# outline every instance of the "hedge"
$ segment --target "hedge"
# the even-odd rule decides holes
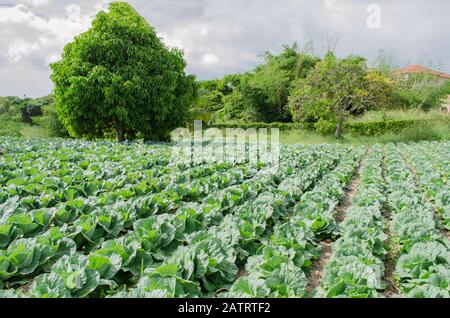
[[[390,120],[382,121],[364,122],[348,123],[345,125],[344,132],[352,135],[361,136],[376,136],[388,132],[399,132],[407,128],[418,125],[422,126],[427,125],[433,125],[450,121],[444,118],[442,119],[422,120],[424,119],[416,120]],[[265,128],[269,129],[273,128],[277,128],[282,131],[286,131],[294,129],[305,129],[304,125],[297,123],[227,123],[221,124],[212,125],[206,128],[216,128],[220,129],[233,128],[241,128],[246,129],[253,128],[257,129],[261,128]]]
[[[257,129],[264,128],[270,129],[275,128],[281,129],[279,130],[284,131],[295,129],[304,129],[304,125],[297,123],[283,123],[276,122],[272,123],[234,123],[216,124],[212,125],[206,128],[216,128],[220,129],[235,128],[239,128],[246,129],[253,128]]]
[[[357,136],[378,136],[383,134],[387,132],[400,132],[407,128],[415,126],[430,126],[442,123],[449,120],[443,119],[438,119],[426,120],[420,119],[422,120],[390,120],[382,121],[364,122],[350,123],[345,126],[345,132]]]

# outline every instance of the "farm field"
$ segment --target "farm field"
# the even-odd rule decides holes
[[[105,297],[136,298],[177,297],[271,298],[334,297],[374,298],[381,297],[450,298],[450,141],[378,145],[371,147],[327,144],[282,146],[279,170],[269,174],[264,163],[205,163],[189,164],[172,158],[172,147],[167,144],[124,144],[53,139],[35,140],[0,138],[0,246],[0,297],[63,298]]]

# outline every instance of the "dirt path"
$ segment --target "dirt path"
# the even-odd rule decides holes
[[[332,255],[332,250],[333,240],[325,240],[327,241],[322,241],[320,245],[322,250],[321,255],[318,260],[314,261],[312,270],[308,279],[308,284],[306,288],[307,292],[310,297],[313,297],[315,291],[321,283],[322,279],[323,271],[326,265],[329,261]]]
[[[335,219],[337,223],[338,224],[342,223],[345,219],[346,217],[346,213],[347,209],[351,206],[351,202],[356,193],[356,192],[361,180],[360,179],[363,164],[361,163],[354,178],[352,180],[346,191],[344,200],[342,204],[338,206],[336,210]]]
[[[386,284],[386,288],[383,292],[383,297],[390,298],[399,297],[401,294],[398,289],[397,283],[394,278],[394,274],[396,265],[398,260],[400,251],[399,251],[398,247],[394,242],[394,237],[390,229],[391,224],[392,220],[392,215],[387,198],[387,193],[385,193],[386,200],[383,211],[383,214],[386,220],[385,229],[385,233],[388,237],[386,242],[385,242],[388,248],[388,253],[384,262],[385,271],[384,274],[384,279]],[[386,166],[385,158],[384,156],[382,166],[382,173],[383,183],[386,184]]]
[[[241,268],[238,272],[236,276],[236,280],[242,277],[244,277],[248,276],[248,273],[245,268]]]
[[[320,244],[322,252],[319,259],[315,260],[309,277],[308,278],[308,284],[306,288],[307,292],[310,297],[313,297],[315,290],[321,285],[324,270],[330,259],[332,255],[332,248],[334,241],[330,239],[323,241]],[[346,216],[346,212],[349,207],[359,185],[361,178],[360,178],[363,165],[363,160],[362,160],[355,175],[352,180],[347,189],[344,200],[336,209],[335,218],[337,224],[341,223],[345,220]]]
[[[387,204],[386,205],[384,211],[384,215],[386,219],[385,233],[387,234],[388,238],[386,244],[388,247],[388,253],[384,262],[385,271],[384,274],[384,279],[386,284],[386,288],[383,292],[383,297],[390,298],[399,297],[400,293],[397,286],[398,285],[394,278],[394,274],[396,265],[398,260],[400,251],[399,252],[398,246],[393,243],[393,236],[390,230],[390,227],[392,219],[391,212]]]
[[[394,276],[397,261],[399,257],[398,255],[399,251],[390,249],[388,253],[387,257],[384,263],[385,270],[384,274],[384,278],[386,285],[386,287],[382,293],[385,298],[397,298],[402,296],[398,288],[398,283],[395,281]],[[389,240],[393,239],[389,236]]]

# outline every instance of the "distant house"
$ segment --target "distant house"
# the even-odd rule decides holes
[[[411,65],[393,72],[405,81],[408,85],[414,88],[433,87],[438,87],[444,84],[450,80],[450,75],[445,73],[433,70],[422,65],[417,64],[415,65]],[[442,109],[443,109],[450,113],[450,96],[443,102]]]
[[[448,74],[433,70],[426,67],[422,65],[417,64],[415,65],[411,65],[401,69],[395,71],[395,74],[399,76],[405,80],[411,83],[415,86],[439,86],[445,83],[450,80],[450,75]]]

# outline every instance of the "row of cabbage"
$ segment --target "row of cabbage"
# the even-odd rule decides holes
[[[439,224],[435,214],[435,209],[426,199],[416,182],[416,178],[396,146],[388,145],[386,153],[386,166],[387,196],[389,207],[392,213],[392,219],[390,229],[398,245],[400,256],[396,265],[395,274],[399,282],[400,289],[407,297],[422,298],[450,297],[450,243],[439,229]]]
[[[294,174],[279,185],[268,187],[253,200],[248,200],[241,206],[237,206],[227,211],[225,216],[219,224],[196,232],[186,239],[186,245],[178,247],[159,267],[152,267],[147,269],[135,288],[130,290],[117,293],[114,297],[181,297],[212,296],[226,289],[235,281],[239,267],[243,266],[249,256],[260,253],[260,247],[267,238],[271,237],[274,226],[284,223],[295,200],[293,193],[298,194],[311,187],[316,180],[324,176],[335,164],[342,153],[330,148],[331,152],[322,154],[321,159],[311,161],[308,166],[308,170],[303,170]],[[293,180],[300,180],[296,184]]]
[[[427,196],[432,202],[437,209],[440,215],[443,220],[443,224],[446,230],[450,230],[450,146],[450,142],[426,142],[416,145],[404,145],[399,148],[405,155],[410,163],[418,177],[421,186],[426,192]]]
[[[106,198],[108,193],[129,197],[144,192],[155,191],[162,189],[170,184],[184,179],[205,177],[215,172],[221,166],[212,164],[192,169],[188,163],[172,163],[167,152],[162,150],[160,155],[152,147],[146,152],[142,150],[136,152],[144,159],[136,159],[135,148],[125,149],[118,147],[122,152],[122,156],[115,150],[111,155],[106,147],[93,147],[94,149],[84,149],[80,151],[65,149],[63,153],[49,153],[41,152],[37,153],[38,159],[29,161],[25,158],[18,158],[15,153],[8,154],[0,158],[0,204],[4,203],[9,199],[20,197],[23,208],[28,209],[55,207],[59,203],[81,198],[87,198],[100,195]],[[13,171],[11,161],[16,165],[20,163],[27,165]],[[222,164],[229,167],[233,164]],[[131,152],[135,155],[127,155]],[[188,169],[190,173],[184,173]],[[29,155],[34,157],[35,153]]]
[[[176,173],[171,170],[164,170],[162,177],[151,179],[154,186],[150,188],[135,184],[128,176],[114,183],[115,191],[95,193],[85,198],[70,199],[59,203],[54,202],[59,195],[55,192],[48,194],[43,193],[36,198],[15,196],[10,198],[0,205],[0,248],[6,248],[17,239],[33,237],[43,232],[52,226],[69,226],[70,237],[74,238],[82,234],[79,245],[87,242],[91,245],[98,242],[98,238],[104,238],[105,231],[109,236],[114,236],[116,232],[129,227],[137,215],[128,215],[126,208],[131,205],[137,211],[139,217],[163,206],[165,208],[176,208],[175,204],[169,207],[170,203],[188,201],[199,202],[213,192],[239,183],[253,176],[257,171],[265,166],[260,164],[254,165],[242,165],[236,166],[229,163],[204,165]],[[302,152],[300,148],[286,152],[289,157],[282,160],[290,160]],[[85,183],[80,187],[86,187]]]
[[[177,179],[175,183],[180,191],[166,191],[160,196],[142,192],[143,197],[124,202],[124,196],[117,195],[108,199],[91,197],[84,201],[80,200],[67,202],[61,209],[45,209],[33,210],[27,213],[20,204],[5,203],[10,213],[2,214],[0,226],[0,245],[8,248],[0,251],[1,264],[0,283],[15,276],[21,277],[32,274],[38,268],[48,268],[47,263],[51,263],[63,254],[71,253],[76,248],[85,250],[88,244],[90,249],[99,245],[106,239],[115,237],[123,231],[132,227],[133,222],[137,219],[172,209],[176,206],[176,202],[181,201],[184,197],[186,186],[178,182],[186,182],[196,175],[201,175],[200,170],[188,173]],[[253,167],[240,167],[224,173],[219,171],[220,177],[208,179],[209,183],[204,181],[208,189],[221,188],[240,183],[252,176],[257,172]],[[202,170],[212,174],[211,167],[207,167]],[[76,242],[76,244],[67,244],[66,239]],[[199,182],[189,185],[200,191],[195,187]]]
[[[82,233],[84,234],[79,241],[79,246],[89,242],[91,246],[97,239],[106,235],[114,236],[116,232],[128,227],[136,217],[148,214],[167,202],[200,201],[212,192],[240,183],[256,174],[258,168],[250,166],[231,167],[217,166],[209,167],[195,168],[178,176],[165,186],[139,191],[135,188],[131,187],[86,198],[79,198],[60,203],[53,207],[44,207],[33,205],[26,205],[27,198],[14,197],[6,201],[2,206],[0,224],[0,248],[6,248],[17,239],[24,238],[31,238],[43,232],[53,226],[67,226],[69,235],[73,238]],[[130,215],[128,206],[134,206],[138,214]],[[202,176],[197,179],[191,180],[192,175]]]
[[[169,191],[178,195],[182,195],[188,200],[194,200],[209,190],[211,192],[215,190],[209,177],[216,172],[224,172],[236,166],[236,163],[203,164],[199,167],[191,168],[191,163],[181,162],[171,162],[165,146],[160,157],[155,149],[151,147],[144,152],[137,143],[128,149],[118,146],[111,148],[113,155],[109,155],[108,148],[101,146],[93,147],[76,151],[58,147],[58,151],[65,151],[58,154],[42,151],[38,153],[39,163],[21,158],[16,158],[14,152],[0,158],[0,215],[11,213],[11,207],[17,207],[17,202],[23,212],[45,208],[64,209],[64,204],[69,201],[88,199],[88,203],[97,207],[97,200],[101,204],[105,202],[115,202],[118,196],[127,199],[156,192]],[[22,162],[24,160],[28,168],[18,168],[15,172],[11,170],[10,161]],[[264,164],[256,164],[257,169],[264,168]],[[135,152],[145,159],[136,159]],[[214,176],[220,181],[224,176]],[[66,165],[68,160],[71,164],[70,168]],[[199,189],[204,190],[202,194],[198,193]],[[292,150],[287,152],[292,155]]]
[[[119,197],[117,202],[106,206],[92,204],[88,205],[81,201],[70,202],[62,210],[48,209],[42,209],[34,211],[14,214],[4,219],[0,227],[2,235],[2,245],[7,245],[6,249],[0,251],[2,259],[3,272],[0,273],[0,282],[16,277],[26,276],[34,272],[39,268],[46,269],[46,262],[59,258],[61,254],[71,254],[75,249],[87,251],[96,249],[106,240],[115,238],[125,231],[132,229],[135,221],[157,214],[169,212],[181,204],[182,196],[174,196],[167,192],[162,194],[154,194],[125,201]],[[247,173],[237,171],[228,175],[220,185],[223,188],[243,182],[248,176],[257,174],[254,170],[248,169]],[[57,247],[56,242],[49,244],[46,239],[47,234],[52,236],[57,233],[57,237],[72,242],[70,251],[59,247],[59,240]],[[28,254],[29,261],[21,259]],[[37,253],[39,257],[29,257]],[[54,248],[48,249],[54,244]]]
[[[313,261],[319,257],[321,252],[318,242],[321,238],[328,237],[335,227],[334,211],[338,203],[344,199],[344,190],[349,183],[356,170],[360,160],[365,150],[361,148],[350,154],[344,155],[336,168],[325,175],[321,181],[317,182],[312,190],[301,195],[300,200],[293,208],[293,214],[283,223],[277,224],[272,233],[261,245],[255,255],[250,257],[245,266],[245,275],[241,277],[233,284],[228,292],[220,295],[222,297],[244,298],[253,297],[303,297],[308,296],[307,288],[308,282],[307,276],[312,268]]]
[[[109,276],[113,275],[118,282],[129,279],[124,273],[130,273],[135,276],[140,275],[151,257],[146,252],[142,245],[149,244],[148,249],[157,249],[151,254],[156,259],[161,258],[163,254],[168,253],[174,249],[170,245],[177,240],[168,238],[165,229],[173,236],[177,234],[183,237],[194,228],[205,223],[209,224],[214,221],[215,217],[219,218],[217,210],[239,202],[244,202],[255,193],[248,183],[253,182],[252,184],[261,189],[272,181],[262,177],[259,182],[250,181],[234,188],[229,190],[226,195],[220,196],[215,195],[205,199],[208,204],[204,204],[202,208],[185,206],[179,209],[176,215],[167,214],[159,215],[157,219],[145,220],[148,227],[135,223],[135,231],[116,239],[108,240],[103,243],[101,248],[92,252],[86,258],[82,253],[74,254],[75,245],[69,243],[70,239],[66,238],[64,232],[57,228],[53,229],[35,240],[41,240],[49,236],[53,239],[59,238],[59,242],[65,242],[61,248],[58,244],[53,244],[53,250],[46,256],[34,249],[32,254],[40,254],[44,256],[38,261],[40,270],[47,270],[53,264],[50,275],[37,277],[34,283],[35,289],[34,296],[58,296],[62,297],[69,296],[62,291],[73,285],[67,280],[57,276],[68,275],[75,279],[75,288],[82,282],[90,281],[88,275],[74,275],[70,268],[81,268],[88,263],[98,271],[95,290],[99,285],[113,287],[118,283],[111,280]],[[21,264],[30,263],[31,267],[20,271],[25,275],[31,273],[36,260],[34,257],[24,259],[25,255],[30,255],[29,250],[25,251],[28,244],[24,244]],[[69,289],[71,297],[82,297],[92,292],[92,290],[87,291],[83,288]],[[64,254],[73,255],[64,257],[55,263],[55,259]],[[62,283],[63,281],[66,287],[61,289],[56,283]],[[144,231],[145,243],[138,231]],[[297,166],[291,165],[286,171],[293,170]],[[120,268],[123,273],[118,274]],[[182,243],[177,241],[175,245]]]
[[[116,294],[115,297],[181,297],[212,296],[228,288],[235,280],[238,273],[238,268],[245,264],[247,258],[259,252],[260,247],[267,238],[271,236],[272,231],[276,224],[282,224],[289,215],[289,211],[295,201],[295,196],[309,188],[328,171],[333,168],[342,153],[336,149],[329,148],[330,152],[321,154],[320,160],[313,160],[307,165],[308,169],[302,170],[285,179],[280,185],[267,188],[253,200],[249,200],[243,205],[230,210],[220,224],[196,233],[188,240],[188,244],[177,249],[160,267],[148,269],[135,288]],[[169,273],[162,273],[162,269],[170,268],[175,272]],[[199,249],[203,251],[217,250],[217,253],[199,253]],[[216,248],[221,245],[222,251]],[[190,289],[193,285],[195,289]]]
[[[128,173],[144,171],[156,166],[175,165],[171,160],[170,147],[153,147],[143,148],[138,144],[127,147],[119,145],[112,147],[108,147],[97,144],[86,144],[82,147],[77,147],[78,142],[65,142],[59,147],[51,148],[47,141],[34,141],[33,143],[37,149],[33,149],[28,152],[6,152],[0,159],[0,186],[10,185],[11,191],[16,187],[18,192],[31,193],[46,190],[46,185],[51,186],[67,187],[84,183],[92,183],[99,188],[104,181],[114,177]],[[27,144],[32,142],[27,140],[17,140],[15,143],[28,150]],[[0,147],[4,146],[0,142]]]
[[[161,189],[171,184],[180,182],[179,178],[194,179],[206,176],[225,167],[235,166],[234,162],[221,163],[217,164],[208,163],[208,157],[204,158],[205,162],[176,161],[168,146],[147,146],[140,144],[133,144],[128,146],[118,145],[109,147],[90,143],[84,144],[84,148],[75,147],[79,142],[67,142],[57,141],[65,145],[52,150],[42,149],[27,153],[10,152],[0,157],[0,205],[10,198],[20,197],[23,202],[24,208],[53,207],[58,203],[79,198],[87,198],[100,195],[104,196],[108,193],[124,196],[132,196],[138,193],[152,191],[156,188]],[[34,141],[38,145],[47,145],[48,141]],[[26,140],[17,140],[17,144],[26,144],[30,142]],[[191,170],[190,174],[184,173],[187,169]],[[199,169],[189,169],[200,165]],[[193,188],[199,187],[193,184]]]
[[[375,146],[364,160],[364,165],[361,171],[360,183],[348,209],[346,213],[346,218],[339,226],[340,237],[333,245],[331,258],[324,270],[321,285],[317,292],[317,296],[331,298],[340,297],[363,298],[373,298],[379,296],[379,291],[386,287],[383,281],[384,271],[384,260],[386,253],[385,242],[388,236],[384,233],[386,221],[383,215],[385,201],[382,165],[384,154],[382,147]]]

